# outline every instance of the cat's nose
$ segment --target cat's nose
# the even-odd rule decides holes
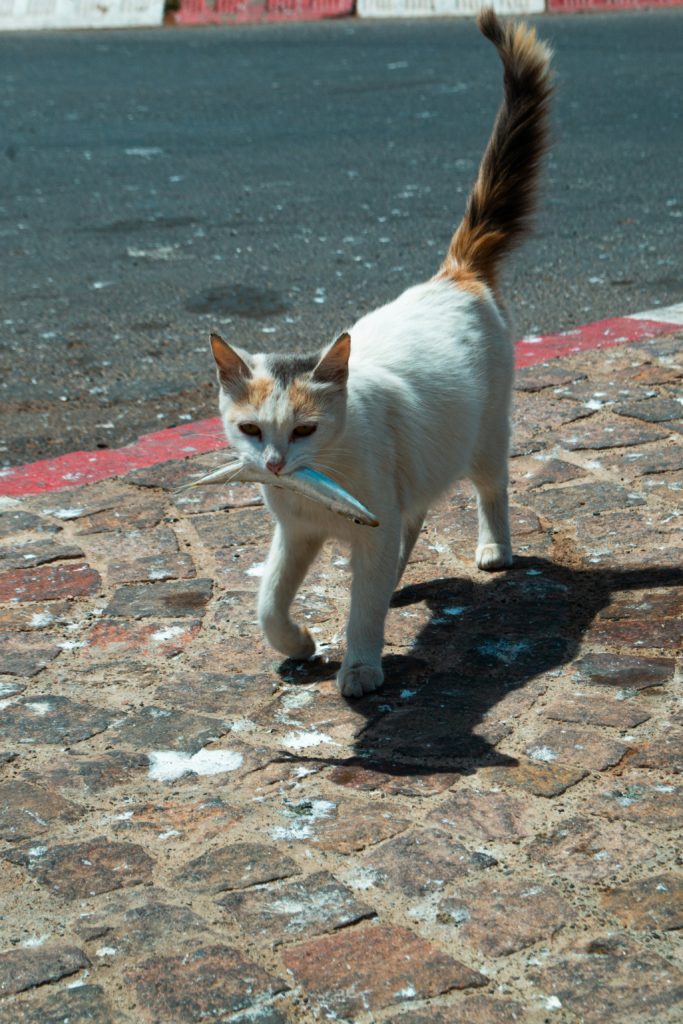
[[[273,457],[268,459],[265,465],[268,470],[276,475],[280,474],[285,465],[285,459],[281,457]]]

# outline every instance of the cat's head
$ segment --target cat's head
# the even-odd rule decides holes
[[[301,466],[315,466],[317,454],[332,444],[343,428],[346,405],[346,387],[351,338],[345,332],[324,352],[312,355],[247,354],[232,347],[215,334],[211,335],[211,347],[217,367],[220,387],[219,406],[228,442],[246,464],[268,469],[277,475],[290,472]]]

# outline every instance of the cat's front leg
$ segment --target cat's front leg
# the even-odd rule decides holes
[[[288,657],[299,659],[308,659],[315,653],[316,645],[308,629],[293,622],[290,616],[290,607],[293,599],[310,566],[321,546],[322,538],[309,536],[284,529],[278,522],[275,529],[259,592],[258,607],[259,621],[266,637],[271,645]]]
[[[338,686],[343,695],[357,697],[380,688],[383,681],[381,662],[385,621],[396,580],[401,536],[400,518],[398,514],[393,521],[382,520],[382,525],[375,531],[360,532],[352,544],[351,562],[353,575],[350,612],[347,627],[347,650],[337,677]]]

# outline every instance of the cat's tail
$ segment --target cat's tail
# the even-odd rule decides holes
[[[498,263],[528,229],[536,192],[541,159],[548,145],[548,125],[549,103],[552,90],[550,63],[552,52],[548,46],[537,38],[535,29],[524,23],[501,23],[491,8],[481,10],[477,20],[478,28],[496,46],[504,68],[504,96],[461,223],[454,234],[440,274],[467,285],[482,282],[495,289]]]

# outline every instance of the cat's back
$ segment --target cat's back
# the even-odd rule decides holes
[[[351,348],[350,371],[359,373],[387,371],[409,381],[445,373],[447,381],[458,375],[484,372],[492,354],[503,352],[509,345],[508,329],[489,290],[485,287],[469,290],[456,285],[452,281],[437,278],[409,288],[391,302],[362,317],[351,329]]]

